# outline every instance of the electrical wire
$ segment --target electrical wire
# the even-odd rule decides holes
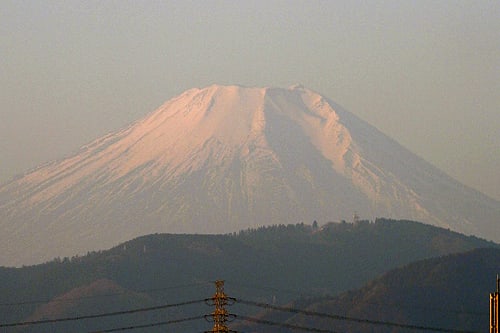
[[[226,280],[226,282],[228,282],[232,284],[233,285],[239,286],[246,289],[255,290],[255,289],[268,292],[270,291],[284,293],[299,296],[303,295],[303,291],[298,292],[300,291],[295,290],[278,288],[269,286],[263,286],[248,284],[240,283],[237,281],[230,280]]]
[[[237,303],[259,307],[273,310],[326,318],[337,320],[341,320],[355,322],[365,324],[389,326],[408,329],[432,331],[446,333],[479,333],[473,331],[439,328],[426,326],[358,318],[305,310],[291,307],[286,307],[236,298],[229,297]],[[197,300],[173,304],[167,304],[158,306],[141,308],[129,310],[81,316],[63,318],[0,324],[0,328],[7,327],[23,326],[88,319],[122,315],[150,311],[199,303],[206,302],[213,298],[207,298],[202,300]],[[339,333],[330,330],[301,326],[285,323],[280,323],[262,319],[237,315],[234,315],[235,318],[247,321],[268,325],[313,332],[328,333]],[[102,330],[90,333],[105,332],[112,332],[143,328],[179,323],[204,318],[206,315],[155,323]],[[179,288],[184,286],[177,287],[161,288],[160,290]],[[124,294],[118,293],[116,294],[108,294],[111,296]],[[159,289],[149,289],[153,291]],[[89,296],[92,297],[100,297],[98,296]]]
[[[398,307],[396,308],[407,307],[413,309],[411,310],[419,309],[423,311],[427,310],[434,312],[432,313],[439,312],[444,314],[459,315],[466,315],[482,317],[486,317],[490,314],[486,311],[466,311],[462,310],[448,309],[433,307],[413,306],[401,304],[391,304],[376,302],[364,302],[367,304],[375,305],[379,307]],[[225,280],[225,281],[237,286],[248,289],[255,289],[265,291],[270,291],[290,294],[293,295],[304,296],[304,291],[298,291],[289,289],[285,289],[267,286],[244,284],[231,280]],[[318,299],[323,300],[335,299],[335,296],[324,296],[322,297],[318,297]]]
[[[410,308],[413,310],[417,309],[426,310],[432,311],[433,313],[438,312],[446,314],[446,313],[456,315],[486,316],[489,315],[488,311],[469,311],[431,307],[418,306],[390,303],[392,304],[377,302],[364,302],[367,304],[375,305],[379,307],[383,306],[384,307],[400,308],[405,307]],[[230,280],[226,280],[226,282],[229,282],[233,285],[239,286],[243,288],[255,290],[254,289],[265,291],[271,291],[285,293],[304,297],[304,291],[299,291],[295,290],[278,288],[269,286],[253,285],[240,283],[237,281]],[[316,297],[321,300],[326,300],[335,299],[336,296],[321,296],[323,297]]]
[[[88,333],[105,333],[121,331],[137,329],[143,328],[147,328],[166,325],[185,322],[190,321],[201,319],[202,319],[206,316],[194,316],[196,317],[192,317],[186,318],[160,322],[148,324],[132,326],[116,328],[94,331]]]
[[[235,315],[235,318],[240,320],[249,321],[257,323],[271,326],[275,326],[292,329],[302,330],[311,332],[330,333],[338,333],[340,332],[330,330],[314,328],[295,325],[291,324],[274,322],[272,321],[260,319],[252,317],[243,316]]]
[[[444,314],[463,315],[475,316],[482,317],[486,317],[490,314],[486,311],[467,311],[441,308],[432,306],[416,306],[405,304],[388,303],[372,302],[365,302],[366,304],[373,305],[377,306],[378,308],[383,307],[388,307],[401,309],[402,308],[407,308],[413,310],[413,311],[417,309],[423,311],[430,311],[434,313],[439,312]]]
[[[205,302],[205,299],[201,300],[196,300],[173,304],[167,304],[158,306],[150,307],[140,308],[129,310],[120,311],[90,315],[71,317],[53,319],[49,319],[34,321],[28,321],[4,324],[0,324],[0,328],[7,327],[24,326],[51,323],[82,320],[85,319],[89,319],[106,317],[145,312],[163,309],[174,307],[176,307]]]
[[[439,313],[455,315],[465,315],[481,317],[489,316],[488,311],[467,311],[455,309],[448,309],[432,306],[418,306],[401,303],[395,303],[373,302],[363,301],[364,304],[372,305],[377,307],[378,310],[380,307],[391,308],[399,308],[397,309],[406,308],[411,309],[412,311],[416,310],[425,311],[430,311],[433,313],[439,312]],[[322,296],[324,297],[310,298],[313,300],[317,300],[322,302],[327,301],[335,300],[337,296]]]
[[[79,300],[99,298],[121,296],[130,293],[148,293],[159,292],[167,290],[179,289],[184,288],[189,288],[210,284],[207,282],[201,282],[195,284],[183,285],[161,288],[152,289],[134,290],[125,290],[122,292],[113,293],[98,295],[87,296],[59,299],[34,300],[18,302],[10,303],[0,303],[0,306],[16,306],[27,305],[42,304],[51,302],[55,302],[59,303],[75,301]]]
[[[384,321],[366,319],[330,314],[317,312],[288,307],[277,306],[265,303],[256,302],[239,299],[237,297],[236,302],[239,303],[274,310],[299,314],[303,314],[309,316],[314,316],[338,320],[342,320],[366,324],[389,326],[417,330],[423,330],[447,333],[478,333],[480,332],[461,330],[440,328],[418,325],[400,323]]]

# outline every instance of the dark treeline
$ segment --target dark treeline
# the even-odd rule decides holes
[[[157,234],[140,237],[109,249],[71,258],[59,258],[45,264],[19,268],[0,268],[0,317],[4,323],[34,319],[53,318],[145,306],[180,302],[209,297],[213,294],[213,280],[226,279],[226,291],[231,296],[265,302],[283,304],[302,297],[333,295],[357,288],[387,271],[416,261],[484,247],[499,247],[494,243],[416,222],[378,219],[374,221],[361,221],[346,223],[271,225],[225,235],[201,235]],[[140,317],[127,317],[132,321],[152,320],[158,317],[179,317],[209,313],[210,309],[202,305],[176,309],[162,314],[153,313]],[[123,318],[111,318],[101,321],[80,321],[77,326],[83,331],[121,325]],[[24,327],[19,331],[40,332],[75,327],[62,323],[57,326]],[[207,322],[187,323],[181,329],[207,329]],[[235,306],[234,311],[257,311]]]

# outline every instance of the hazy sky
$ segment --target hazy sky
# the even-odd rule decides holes
[[[204,87],[213,83],[287,87],[295,83],[300,83],[329,97],[458,180],[500,200],[500,1],[492,1],[268,1],[39,1],[1,0],[0,5],[0,183],[41,163],[68,155],[84,144],[110,131],[118,129],[154,110],[165,101],[189,88]]]

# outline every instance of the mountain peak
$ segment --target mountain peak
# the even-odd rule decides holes
[[[498,221],[500,214],[497,202],[466,188],[325,97],[297,85],[287,89],[213,85],[202,89],[191,89],[168,101],[146,117],[121,130],[107,135],[83,147],[76,155],[44,166],[0,187],[0,250],[5,259],[1,264],[24,264],[111,246],[137,236],[156,232],[195,233],[223,233],[263,225],[317,220],[328,221],[346,219],[356,211],[362,217],[384,216],[416,220],[499,241],[500,236],[492,221]]]

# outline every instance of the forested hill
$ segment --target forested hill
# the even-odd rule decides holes
[[[13,322],[33,319],[54,318],[152,305],[207,298],[213,294],[212,280],[219,279],[226,280],[226,290],[231,296],[262,301],[271,301],[282,304],[306,295],[334,295],[344,291],[360,287],[370,280],[389,270],[423,259],[472,250],[481,247],[500,247],[494,243],[416,222],[378,219],[374,222],[363,221],[356,223],[331,223],[321,226],[300,224],[272,226],[225,235],[193,235],[159,234],[140,237],[105,251],[96,252],[80,257],[58,259],[41,265],[19,268],[0,268],[0,315],[3,322]],[[119,318],[111,318],[106,321],[83,321],[68,327],[82,327],[82,332],[91,329],[101,329],[105,322],[109,325],[119,324]],[[25,328],[32,332],[43,332],[43,326]],[[192,314],[199,310],[182,309],[178,314]],[[206,327],[203,321],[198,328]]]
[[[391,271],[370,282],[361,289],[347,292],[335,297],[313,298],[298,300],[285,307],[303,310],[299,314],[288,311],[273,311],[261,314],[258,319],[323,330],[332,330],[338,332],[373,332],[408,332],[410,327],[420,327],[419,331],[440,332],[485,332],[489,326],[489,293],[496,291],[495,277],[500,271],[500,248],[482,248],[467,252],[419,261]],[[274,328],[267,325],[240,324],[234,328],[246,332],[275,332]],[[279,328],[281,333],[296,332],[283,326]],[[343,318],[333,319],[336,315]],[[319,314],[328,314],[328,316],[319,316]]]

